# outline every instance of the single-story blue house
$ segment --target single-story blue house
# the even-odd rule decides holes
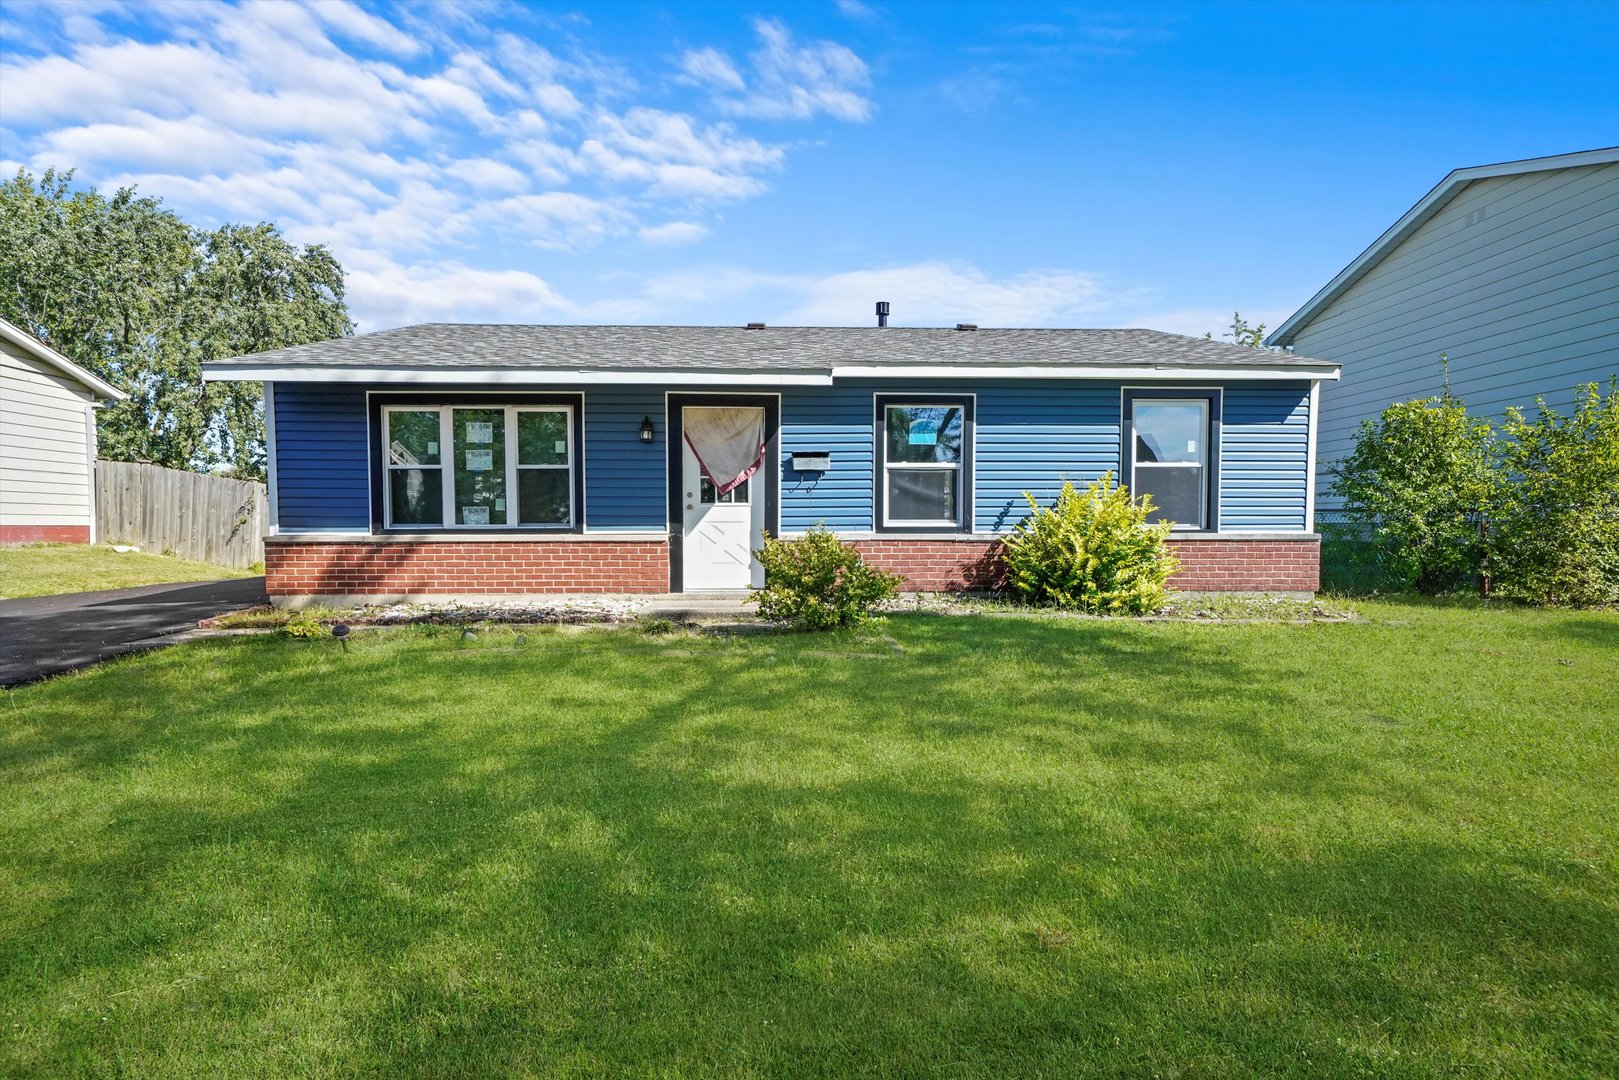
[[[1026,514],[1025,492],[1049,501],[1067,480],[1082,485],[1111,470],[1176,523],[1172,541],[1184,566],[1172,584],[1184,590],[1314,592],[1318,582],[1319,540],[1312,527],[1317,388],[1340,374],[1333,363],[1148,330],[844,328],[454,325],[434,323],[225,359],[205,366],[206,379],[262,382],[265,391],[272,531],[266,542],[268,590],[280,603],[453,595],[742,591],[762,578],[752,554],[765,532],[790,537],[822,522],[920,590],[988,588],[997,581],[999,540]]]

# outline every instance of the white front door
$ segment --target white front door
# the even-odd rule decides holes
[[[690,445],[683,442],[682,494],[683,498],[682,585],[685,592],[716,591],[745,591],[750,585],[763,586],[763,569],[751,553],[762,545],[768,468],[762,466],[748,480],[723,496],[717,494],[715,486],[704,474]],[[696,411],[696,407],[687,407],[685,413]]]

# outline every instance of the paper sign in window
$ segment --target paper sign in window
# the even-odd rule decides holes
[[[488,525],[490,521],[490,509],[486,506],[461,506],[462,523],[468,525]]]
[[[494,426],[492,422],[466,422],[465,427],[465,434],[466,442],[474,444],[488,444],[494,442]]]
[[[467,450],[465,454],[466,460],[465,469],[469,472],[491,471],[493,467],[493,451],[487,450]]]

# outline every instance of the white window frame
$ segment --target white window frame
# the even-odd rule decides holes
[[[387,405],[380,407],[384,472],[382,490],[384,527],[391,529],[495,531],[567,531],[573,529],[578,514],[576,477],[577,451],[573,405],[510,405],[498,403],[423,404]],[[456,523],[454,442],[452,437],[455,411],[502,412],[501,433],[505,454],[506,523],[474,525]],[[439,470],[443,511],[440,523],[396,523],[392,517],[393,504],[390,472],[410,469]],[[566,522],[556,523],[517,524],[521,519],[518,473],[521,468],[566,471],[569,513]],[[520,412],[563,412],[566,421],[567,461],[561,465],[518,465],[517,417]],[[439,465],[394,464],[391,459],[391,413],[437,412],[439,419]]]
[[[966,400],[942,398],[934,401],[883,401],[882,406],[882,426],[881,435],[883,528],[951,529],[963,530],[966,501],[963,485],[966,481],[964,465],[969,452],[966,442],[970,430],[967,421],[969,411]],[[888,458],[888,411],[892,409],[932,409],[955,408],[960,409],[963,428],[963,441],[957,462],[893,463]],[[892,501],[888,478],[892,471],[950,470],[957,474],[957,487],[955,496],[956,516],[952,519],[908,519],[891,517],[889,512]]]
[[[1133,398],[1130,418],[1131,472],[1129,487],[1132,498],[1139,497],[1135,474],[1141,469],[1168,468],[1186,468],[1190,463],[1182,461],[1172,462],[1142,462],[1137,448],[1139,443],[1136,419],[1137,410],[1143,403],[1151,406],[1174,405],[1194,405],[1199,408],[1201,429],[1200,446],[1200,459],[1195,466],[1200,470],[1199,487],[1199,522],[1195,524],[1175,522],[1172,531],[1181,532],[1205,532],[1210,530],[1209,484],[1212,432],[1211,402],[1206,398],[1153,397]]]
[[[508,519],[517,521],[511,527],[525,529],[572,529],[576,515],[574,478],[575,450],[573,407],[566,405],[523,405],[507,407],[508,448],[507,463]],[[564,471],[566,475],[569,513],[565,522],[521,524],[519,476],[522,470]],[[565,420],[566,462],[562,464],[520,464],[519,417],[522,413],[562,413]]]

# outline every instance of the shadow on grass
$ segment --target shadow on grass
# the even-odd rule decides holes
[[[1511,1063],[1504,1046],[1457,1047],[1446,1039],[1457,1023],[1578,1066],[1591,1047],[1566,1036],[1612,988],[1613,918],[1578,867],[1464,844],[1367,835],[1304,853],[1263,841],[1264,817],[1305,801],[1420,798],[1402,779],[1293,723],[1319,708],[1296,687],[1313,639],[1284,663],[1243,650],[1242,639],[1110,625],[916,617],[894,621],[903,656],[838,658],[817,638],[647,646],[617,638],[545,639],[530,653],[459,647],[436,638],[357,645],[349,656],[269,640],[209,648],[229,661],[125,668],[131,697],[108,715],[90,714],[95,686],[75,686],[81,727],[7,740],[0,773],[68,784],[85,774],[110,785],[96,844],[63,845],[47,820],[6,861],[38,890],[0,952],[1,986],[47,1003],[19,1072],[191,1056],[203,1070],[246,1050],[258,1071],[299,1069],[318,1051],[287,1029],[287,1000],[333,1003],[304,1019],[332,1043],[336,1071],[446,1075],[640,1070],[775,1074],[1093,1071],[1413,1072]],[[206,962],[222,972],[188,993],[178,1014],[163,995],[131,995],[119,1026],[88,1042],[75,1020],[133,984]]]

